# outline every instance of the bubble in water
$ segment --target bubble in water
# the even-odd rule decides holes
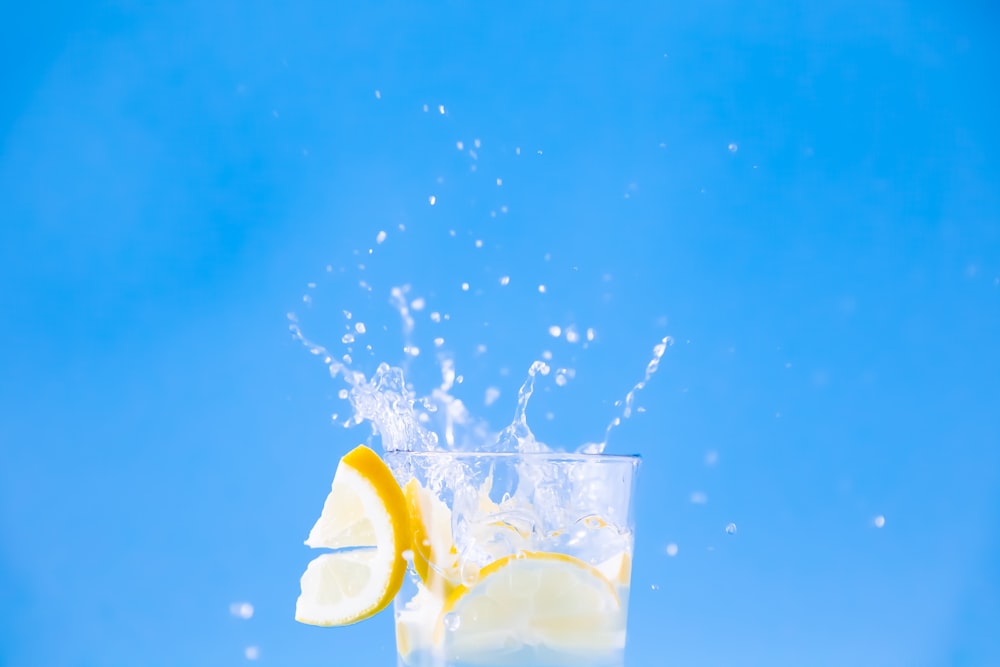
[[[666,547],[666,552],[667,556],[672,557],[676,556],[678,552],[678,545],[675,543],[669,543]]]
[[[730,535],[734,535],[737,531],[737,527],[735,523],[730,522],[725,526],[725,530],[726,534]]]
[[[885,519],[884,515],[877,515],[873,520],[873,525],[877,528],[883,528],[885,524]]]
[[[452,612],[444,615],[443,621],[445,628],[449,631],[453,632],[459,629],[461,622],[461,617],[456,613]]]

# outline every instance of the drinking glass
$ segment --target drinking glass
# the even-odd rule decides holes
[[[407,579],[394,602],[399,667],[458,667],[516,665],[520,667],[622,667],[634,537],[632,498],[640,457],[598,454],[431,451],[387,453],[386,460],[403,489],[410,509],[412,536]]]

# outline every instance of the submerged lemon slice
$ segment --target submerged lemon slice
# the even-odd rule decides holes
[[[450,658],[472,660],[475,655],[485,659],[492,654],[511,654],[521,650],[541,647],[567,653],[609,652],[620,650],[624,647],[624,612],[614,585],[596,568],[574,557],[558,553],[523,552],[494,561],[480,571],[477,584],[471,587],[457,586],[446,601],[434,631],[434,641]]]
[[[356,549],[325,554],[313,560],[301,578],[301,593],[296,604],[296,620],[308,624],[326,626],[351,624],[369,617],[386,607],[401,587],[406,569],[403,553],[409,546],[409,515],[403,494],[388,468],[375,452],[362,444],[341,458],[320,517],[312,529],[306,542],[307,546],[340,549],[352,547]]]

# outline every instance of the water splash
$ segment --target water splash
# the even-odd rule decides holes
[[[512,422],[501,433],[497,441],[497,450],[502,451],[537,452],[549,450],[546,446],[536,439],[527,422],[526,410],[529,402],[534,392],[536,378],[539,373],[544,376],[550,374],[550,367],[543,361],[535,360],[528,370],[528,377],[519,390],[517,404]]]
[[[400,317],[404,356],[399,367],[380,362],[370,378],[360,371],[352,368],[351,345],[367,330],[363,323],[350,324],[355,316],[345,309],[343,314],[353,334],[345,334],[340,340],[348,349],[339,359],[326,348],[305,337],[296,314],[288,313],[289,330],[310,352],[323,360],[332,378],[341,380],[348,386],[337,394],[351,403],[351,416],[342,424],[347,427],[368,423],[371,429],[369,443],[378,436],[385,451],[427,451],[431,450],[544,452],[551,449],[536,438],[528,423],[527,408],[535,390],[538,376],[549,376],[552,370],[546,361],[536,359],[529,368],[526,379],[518,391],[517,402],[511,423],[498,432],[491,430],[486,422],[475,417],[452,391],[461,378],[456,371],[454,360],[447,351],[439,349],[437,357],[442,382],[426,396],[420,397],[405,380],[410,363],[420,352],[413,339],[416,323],[412,312],[423,310],[427,302],[421,297],[409,301],[410,285],[390,288],[388,301]],[[656,372],[666,350],[673,342],[669,336],[653,347],[653,357],[647,364],[644,376],[616,405],[624,408],[610,423],[601,442],[584,444],[578,451],[585,453],[603,453],[613,429],[642,409],[635,409],[636,397]],[[571,372],[561,368],[556,371],[555,385],[564,386]],[[487,404],[495,400],[499,391],[488,392]],[[543,358],[551,360],[551,352],[544,352]],[[593,337],[588,328],[587,339]]]
[[[637,395],[647,384],[658,369],[663,356],[667,348],[673,345],[673,337],[665,336],[653,349],[653,356],[647,364],[643,379],[636,383],[626,395],[624,399],[615,403],[616,407],[624,405],[621,415],[612,419],[606,428],[603,440],[598,443],[588,443],[579,448],[580,453],[602,453],[606,447],[612,431],[624,421],[631,417],[635,408],[635,400]],[[634,411],[641,412],[641,408]]]

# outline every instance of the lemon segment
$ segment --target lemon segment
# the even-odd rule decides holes
[[[306,541],[307,546],[342,550],[320,556],[311,562],[301,579],[301,593],[296,604],[296,620],[313,625],[328,626],[350,624],[372,616],[389,604],[402,585],[406,569],[403,553],[410,545],[409,515],[403,494],[387,466],[375,452],[362,444],[340,459],[327,500]]]
[[[614,585],[596,568],[574,557],[559,553],[524,552],[492,562],[479,572],[478,583],[470,587],[457,586],[446,600],[434,630],[434,642],[451,659],[483,658],[533,647],[574,654],[619,651],[625,646],[624,612]]]

